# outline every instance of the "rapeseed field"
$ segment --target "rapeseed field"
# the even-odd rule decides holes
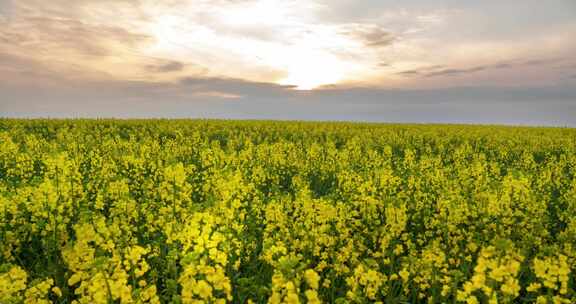
[[[4,119],[0,121],[0,303],[440,303],[576,303],[576,129],[443,125],[389,125],[377,124],[180,120],[18,120]]]

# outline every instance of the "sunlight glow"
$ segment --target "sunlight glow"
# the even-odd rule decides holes
[[[287,61],[285,68],[287,72],[287,76],[278,83],[285,85],[294,85],[299,90],[312,90],[324,85],[336,84],[345,77],[347,68],[343,63],[333,56],[324,52],[302,49],[291,52],[287,52],[285,60]]]
[[[155,17],[148,30],[156,42],[148,51],[155,55],[170,56],[178,60],[210,62],[210,72],[219,77],[230,77],[295,86],[296,90],[312,90],[323,86],[336,84],[371,68],[363,62],[344,57],[339,53],[350,54],[365,50],[361,43],[344,34],[342,30],[334,26],[313,24],[303,18],[307,13],[304,8],[291,6],[291,2],[274,0],[258,0],[260,1],[234,3],[222,10],[205,12],[198,8],[184,8],[179,12],[159,14]],[[259,79],[257,70],[264,67],[270,71],[269,75],[278,75],[271,78],[263,75]],[[206,23],[196,22],[192,15],[198,12],[207,19]],[[191,18],[186,18],[186,9],[191,11]],[[355,58],[370,58],[361,54]]]
[[[218,13],[222,22],[228,24],[241,26],[244,25],[255,25],[259,24],[264,25],[269,25],[283,23],[288,20],[288,16],[285,14],[286,8],[283,2],[271,0],[261,0],[253,3],[240,3],[230,7]]]

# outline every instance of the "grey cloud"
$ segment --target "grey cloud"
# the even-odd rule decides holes
[[[554,58],[552,59],[544,59],[522,60],[516,60],[492,64],[475,66],[466,68],[449,68],[440,65],[409,70],[398,72],[397,75],[408,76],[434,77],[447,76],[454,76],[479,72],[489,70],[507,69],[530,66],[546,65],[563,61],[563,58]]]
[[[362,41],[366,46],[373,47],[382,47],[391,45],[395,41],[396,37],[394,34],[378,25],[374,24],[353,24],[351,25],[347,25],[345,29],[344,28],[344,33]]]
[[[426,74],[425,76],[427,77],[448,76],[452,76],[462,74],[466,74],[473,73],[486,70],[490,68],[494,68],[494,66],[476,66],[478,67],[474,67],[462,69],[445,69],[438,71]]]
[[[247,82],[231,79],[202,79],[188,78],[175,85],[157,83],[106,81],[82,84],[57,91],[27,90],[20,88],[11,88],[0,82],[0,89],[3,93],[3,99],[0,105],[0,116],[7,117],[110,117],[133,118],[159,117],[166,118],[276,119],[301,120],[341,120],[387,122],[482,123],[576,126],[576,89],[569,87],[497,88],[493,87],[437,89],[433,90],[388,90],[372,88],[337,89],[314,91],[305,93],[291,92],[282,86]],[[203,95],[189,94],[194,92],[215,91],[222,88],[252,94],[247,98],[229,100]],[[253,91],[259,88],[270,91],[264,94]]]
[[[181,100],[197,100],[199,95],[206,99],[218,99],[218,95],[230,95],[242,97],[246,99],[271,99],[293,97],[300,94],[293,86],[287,86],[270,83],[253,82],[239,79],[217,78],[187,77],[181,79],[176,83],[118,80],[106,75],[101,75],[99,80],[75,79],[68,78],[64,75],[55,73],[41,63],[31,61],[0,53],[0,91],[7,91],[11,88],[18,88],[24,94],[28,93],[25,87],[32,85],[37,88],[47,89],[51,91],[51,95],[80,96],[80,99],[111,98],[145,99],[154,102],[168,99]],[[11,66],[1,64],[4,60],[14,62]],[[15,80],[17,74],[21,81],[4,81],[8,79]],[[2,70],[10,72],[2,74]]]
[[[503,62],[505,63],[499,63],[489,66],[491,65],[487,66],[486,65],[486,69],[491,69],[489,68],[496,69],[503,69],[515,67],[513,63]]]
[[[537,59],[527,60],[520,63],[522,65],[530,66],[535,65],[539,65],[555,63],[561,62],[565,60],[564,58],[553,58],[549,59]]]
[[[408,71],[404,71],[396,73],[397,75],[408,76],[419,75],[420,73],[420,71],[418,70],[406,70]]]
[[[428,73],[446,68],[442,65],[434,65],[432,66],[422,67],[420,68],[403,71],[396,73],[397,75],[408,76],[419,76],[423,74]]]
[[[183,71],[187,65],[183,63],[176,61],[167,61],[162,63],[156,64],[152,64],[145,66],[145,70],[149,72],[156,73],[166,73]]]
[[[534,66],[546,65],[563,61],[563,58],[549,58],[545,59],[536,59],[520,61],[512,61],[493,64],[489,65],[485,65],[468,68],[458,69],[447,69],[434,72],[424,75],[428,77],[443,76],[452,76],[462,74],[466,74],[478,72],[487,70],[515,68],[519,67]]]
[[[297,92],[293,90],[296,87],[292,86],[288,86],[269,83],[254,82],[238,79],[216,78],[209,78],[187,77],[180,80],[180,84],[187,90],[202,91],[214,91],[248,97],[281,97],[292,96]]]
[[[459,102],[468,104],[477,102],[484,103],[497,103],[501,101],[522,103],[527,101],[545,103],[551,100],[559,100],[568,101],[576,99],[576,88],[567,85],[565,86],[525,87],[458,87],[435,89],[396,89],[358,88],[325,90],[316,92],[316,98],[323,98],[327,101],[332,99],[335,103],[342,102],[358,101],[358,103],[383,103],[413,102],[420,103]]]
[[[15,84],[0,80],[0,90],[2,97],[0,104],[0,116],[6,117],[107,117],[140,118],[153,117],[178,118],[272,119],[325,120],[344,120],[390,122],[491,123],[557,125],[576,125],[576,89],[567,85],[562,87],[506,88],[485,87],[418,90],[390,90],[374,88],[327,89],[308,92],[293,91],[292,87],[237,79],[191,77],[183,78],[176,84],[139,81],[121,81],[110,78],[97,81],[63,79],[55,77],[49,87],[45,81],[36,81],[50,78],[50,70],[35,62],[4,53],[0,58],[0,68],[35,72],[43,75],[20,75],[27,80]],[[219,98],[217,94],[202,94],[212,92],[243,96],[237,99]],[[427,71],[447,69],[441,66],[429,66]]]
[[[5,59],[14,61],[13,67],[22,66],[29,67],[18,70],[11,70],[9,74],[2,74],[3,69],[8,69],[8,65],[0,64],[0,91],[7,100],[11,100],[16,104],[20,101],[28,100],[33,103],[44,104],[60,98],[83,105],[86,100],[121,99],[140,100],[153,103],[212,100],[218,100],[220,96],[233,95],[243,97],[247,99],[272,99],[294,96],[299,92],[291,90],[293,86],[285,86],[267,83],[254,82],[236,79],[191,77],[183,78],[177,83],[120,80],[104,75],[99,79],[95,80],[81,79],[70,79],[58,74],[54,74],[42,64],[6,55],[0,54],[0,63]],[[3,81],[9,78],[14,79],[15,75],[23,75],[19,81]],[[36,93],[45,92],[48,99],[44,100]]]
[[[363,37],[366,42],[367,45],[376,47],[387,46],[391,44],[394,40],[395,39],[393,35],[392,34],[381,29],[374,29],[374,30],[364,33]]]
[[[570,71],[575,70],[576,70],[576,63],[567,63],[565,64],[557,65],[555,68],[562,70]]]

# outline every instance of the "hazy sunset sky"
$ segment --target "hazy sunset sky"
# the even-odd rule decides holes
[[[160,117],[343,120],[403,122],[493,123],[576,126],[576,0],[492,0],[478,1],[456,0],[435,1],[431,0],[212,0],[0,0],[0,117]]]

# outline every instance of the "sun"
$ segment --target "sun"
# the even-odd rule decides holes
[[[298,90],[312,90],[324,86],[338,83],[343,80],[348,73],[348,69],[347,65],[334,56],[326,52],[318,50],[304,50],[289,51],[285,52],[281,61],[286,61],[283,67],[287,75],[285,78],[280,80],[278,84],[287,85],[293,85]]]

